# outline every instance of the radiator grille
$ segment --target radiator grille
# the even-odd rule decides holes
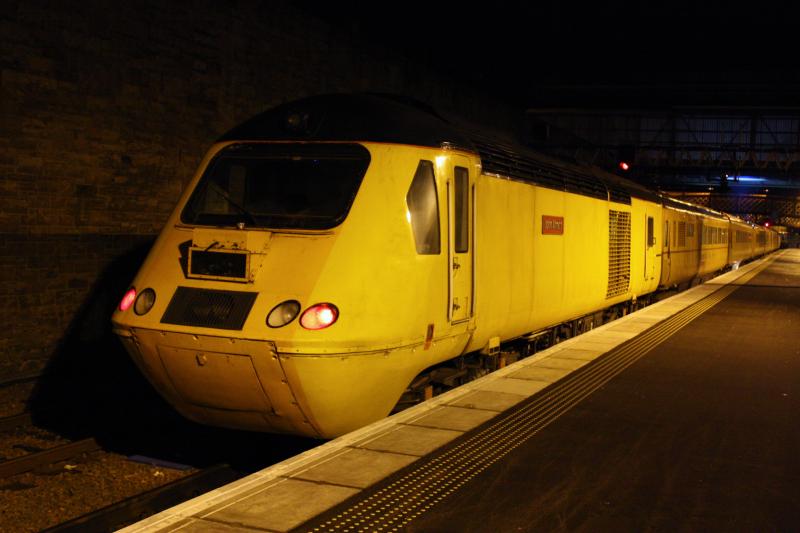
[[[607,299],[628,292],[630,276],[630,244],[631,240],[630,225],[630,213],[611,210],[609,214],[609,271]]]
[[[257,295],[255,292],[240,292],[178,287],[160,322],[179,325],[234,330],[241,330]]]
[[[685,247],[686,245],[687,231],[687,227],[686,222],[680,221],[678,224],[678,247]]]

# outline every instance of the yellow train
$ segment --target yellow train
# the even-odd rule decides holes
[[[114,330],[149,381],[180,413],[203,424],[332,438],[387,415],[420,372],[466,354],[484,368],[496,365],[497,349],[510,343],[523,346],[566,328],[574,332],[591,327],[610,313],[630,308],[661,288],[681,285],[778,247],[777,235],[724,215],[665,198],[603,171],[566,164],[455,125],[426,109],[386,97],[367,95],[334,95],[309,98],[270,110],[233,129],[210,149],[113,317]]]

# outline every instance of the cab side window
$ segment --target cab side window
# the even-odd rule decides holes
[[[408,209],[407,216],[412,228],[417,253],[425,255],[440,254],[439,207],[432,161],[421,160],[419,164],[406,197]]]

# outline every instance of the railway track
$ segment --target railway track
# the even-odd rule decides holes
[[[26,455],[0,461],[0,480],[4,479],[52,464],[68,460],[79,455],[100,449],[99,443],[93,438],[87,438],[60,444],[45,449],[30,452]],[[33,416],[29,411],[19,414],[0,418],[0,432],[7,432],[33,426]]]
[[[43,505],[42,497],[29,492],[41,489],[59,498],[80,494],[80,486],[88,482],[82,478],[94,470],[93,466],[111,460],[124,463],[130,460],[104,449],[95,438],[85,438],[66,443],[59,435],[36,425],[37,416],[30,413],[23,413],[0,418],[0,446],[10,458],[0,461],[0,493],[2,498],[17,498],[26,493]],[[61,509],[61,518],[58,512],[41,513],[50,516],[16,521],[0,517],[0,529],[38,530],[44,528],[66,531],[108,531],[143,518],[159,510],[176,504],[195,495],[240,477],[230,469],[216,466],[154,488],[139,489],[139,493],[116,489],[120,502],[109,505],[115,499],[108,493],[99,505],[108,505],[98,510],[90,504],[78,505],[86,515],[72,514],[66,509]],[[129,472],[136,468],[144,477],[153,476],[174,479],[174,474],[164,476],[162,467],[134,462],[127,463],[140,465],[120,472]],[[64,501],[58,499],[47,510],[64,507]],[[12,457],[21,450],[29,452],[19,457]],[[66,518],[71,519],[57,526],[52,526]],[[53,490],[57,484],[62,488]]]
[[[0,418],[0,432],[13,430],[19,427],[32,424],[32,414],[28,412]]]
[[[60,445],[40,451],[30,453],[24,456],[6,460],[0,463],[0,479],[4,479],[45,466],[67,460],[82,454],[98,450],[101,448],[94,438],[88,438]]]
[[[291,438],[259,438],[198,426],[164,413],[160,403],[146,404],[147,413],[127,423],[113,418],[115,411],[74,395],[67,398],[70,388],[50,388],[43,392],[28,381],[0,383],[0,500],[0,531],[109,531],[135,522],[307,449],[310,444]]]
[[[88,533],[113,531],[145,518],[163,510],[240,478],[245,474],[226,465],[215,465],[173,482],[125,499],[119,502],[47,529],[46,533]]]
[[[93,437],[65,443],[63,437],[37,425],[37,414],[24,413],[0,419],[0,450],[10,458],[0,462],[0,498],[13,512],[13,516],[0,513],[0,531],[31,530],[70,532],[103,532],[116,530],[240,478],[265,466],[259,463],[252,465],[246,460],[231,465],[226,458],[196,471],[189,466],[163,459],[158,452],[151,456],[142,449],[143,456],[136,455],[137,446],[121,453],[108,450]],[[21,450],[31,452],[19,457],[12,457]]]

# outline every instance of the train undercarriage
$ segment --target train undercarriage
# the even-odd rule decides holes
[[[505,342],[490,351],[468,353],[426,369],[415,377],[398,402],[392,412],[396,413],[445,392],[500,369],[521,359],[532,356],[559,343],[617,319],[704,282],[729,270],[730,266],[717,272],[679,284],[664,288],[656,292],[613,305],[602,310],[567,321],[539,331],[530,333]]]

